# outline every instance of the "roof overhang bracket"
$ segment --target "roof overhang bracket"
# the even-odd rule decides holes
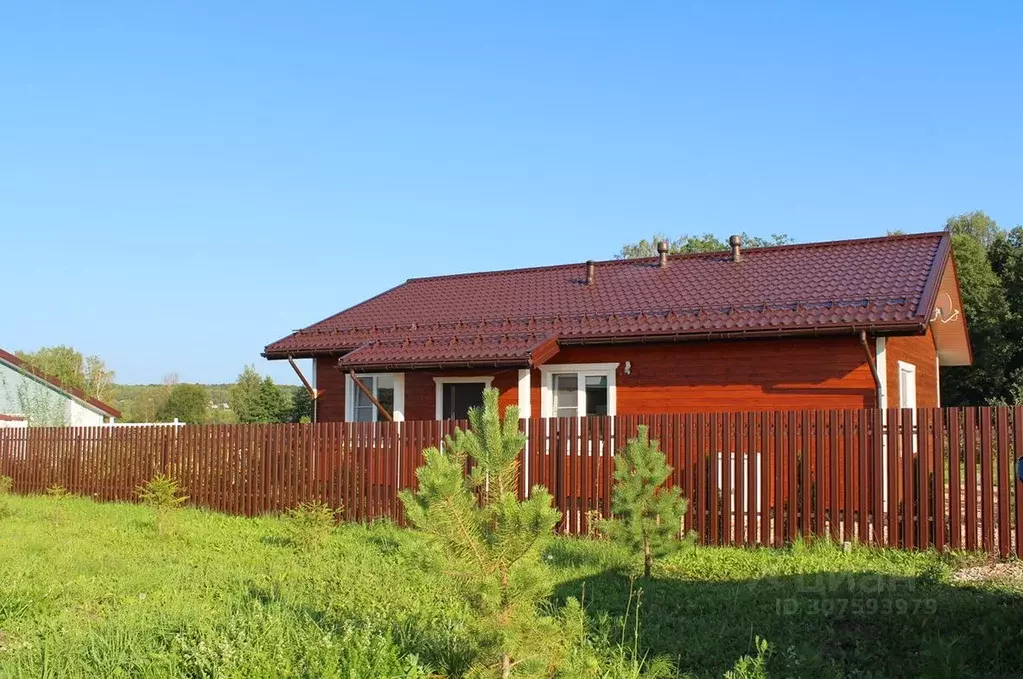
[[[287,358],[290,365],[297,375],[312,399],[315,400],[322,392],[322,390],[318,390],[313,388],[290,354]]]

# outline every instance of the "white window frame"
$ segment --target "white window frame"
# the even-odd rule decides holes
[[[584,417],[586,412],[585,389],[585,378],[591,376],[607,377],[608,399],[608,416],[615,416],[617,412],[616,373],[620,363],[593,363],[591,364],[571,364],[545,365],[540,367],[541,377],[541,417],[548,418],[553,417],[553,382],[555,374],[575,374],[577,378],[577,417]]]
[[[443,420],[443,386],[446,384],[471,383],[483,383],[485,389],[492,387],[493,375],[487,376],[464,376],[434,377],[435,385],[435,420]]]
[[[394,384],[394,403],[392,415],[394,421],[404,421],[405,379],[404,373],[360,373],[356,375],[359,379],[373,377],[374,381],[374,393],[377,388],[377,382],[375,378],[384,377],[392,377]],[[355,390],[359,389],[349,374],[345,374],[345,421],[352,422],[354,417]],[[378,409],[374,409],[374,421],[380,421],[380,414]]]
[[[899,388],[899,408],[911,408],[915,409],[917,406],[917,374],[916,365],[898,360]],[[912,391],[912,399],[907,399],[907,395],[904,387],[903,376],[907,375],[911,377]]]

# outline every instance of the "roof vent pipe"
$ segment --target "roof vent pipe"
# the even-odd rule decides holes
[[[664,269],[667,265],[668,244],[667,241],[662,240],[657,243],[657,251],[659,255],[659,267]]]
[[[737,262],[741,262],[741,253],[742,237],[739,235],[731,235],[729,239],[729,244],[731,248],[731,253],[732,261]]]
[[[592,260],[588,260],[586,263],[586,285],[593,285],[595,281],[595,262]]]

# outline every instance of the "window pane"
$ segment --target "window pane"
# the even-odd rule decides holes
[[[376,421],[375,407],[363,391],[353,382],[352,387],[354,391],[353,396],[353,421],[362,422],[369,422]],[[368,388],[371,392],[374,388],[374,377],[359,376],[359,381]]]
[[[606,416],[608,413],[608,399],[607,376],[588,376],[585,378],[586,416]]]
[[[443,385],[442,419],[467,419],[469,410],[474,407],[482,407],[483,401],[484,382],[475,383],[470,381],[469,383],[449,383]]]
[[[354,382],[352,385],[354,392],[354,403],[356,408],[363,407],[372,407],[372,403],[363,391]],[[372,392],[374,388],[374,378],[370,377],[364,377],[360,376],[359,379],[366,388]]]
[[[383,387],[377,389],[376,397],[377,399],[386,411],[393,416],[394,396],[394,388],[381,388]],[[382,417],[377,419],[383,419]]]
[[[553,376],[554,384],[554,411],[556,417],[573,417],[578,415],[578,377],[574,374],[557,374]]]

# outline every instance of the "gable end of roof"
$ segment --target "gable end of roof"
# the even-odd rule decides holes
[[[31,365],[15,355],[0,348],[0,361],[19,371],[45,383],[92,410],[113,418],[121,417],[120,411],[113,407],[99,400],[89,396],[77,388],[64,386],[58,378],[49,375]]]

